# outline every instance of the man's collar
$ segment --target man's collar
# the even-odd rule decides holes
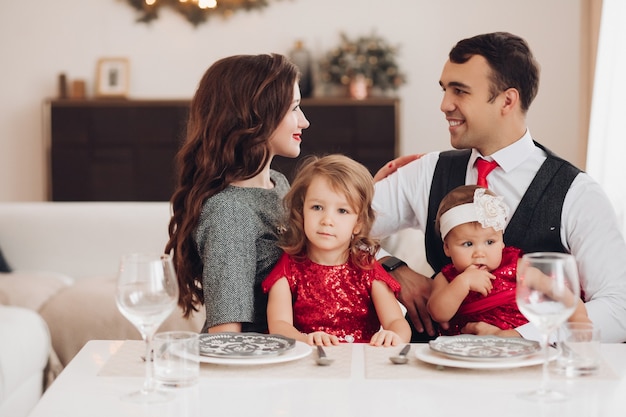
[[[529,129],[527,129],[524,135],[519,139],[510,145],[504,148],[499,150],[491,155],[485,156],[475,149],[472,149],[472,153],[469,162],[469,166],[473,166],[476,159],[480,157],[489,160],[495,160],[502,169],[507,172],[515,168],[525,161],[534,150],[535,146],[531,135]]]

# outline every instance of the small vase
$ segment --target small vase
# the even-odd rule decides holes
[[[299,83],[302,98],[312,97],[313,90],[312,69],[312,59],[309,50],[305,48],[302,41],[296,41],[295,47],[291,50],[289,55],[292,62],[297,66],[300,71],[301,75]]]
[[[349,95],[352,99],[362,100],[368,97],[368,85],[367,80],[365,76],[361,74],[357,74],[351,79],[348,87]]]

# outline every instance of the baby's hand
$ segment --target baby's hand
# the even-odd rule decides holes
[[[493,335],[501,337],[516,337],[520,338],[522,337],[520,333],[513,329],[503,330],[493,325],[483,322],[468,322],[461,330],[461,334],[488,335]]]
[[[380,330],[372,336],[370,341],[370,345],[375,346],[383,346],[387,347],[391,346],[395,346],[402,343],[402,340],[399,335],[392,331],[386,330]]]
[[[331,335],[321,331],[310,333],[307,336],[307,343],[310,345],[318,345],[327,346],[336,345],[340,344],[339,340],[337,336]]]
[[[577,300],[577,306],[575,310],[572,315],[568,318],[568,322],[572,322],[574,323],[579,322],[583,322],[592,323],[588,316],[586,306],[582,300]]]
[[[496,277],[488,271],[484,269],[479,268],[474,265],[470,265],[461,275],[467,284],[470,291],[478,292],[484,296],[486,296],[490,293],[493,288],[492,280]]]

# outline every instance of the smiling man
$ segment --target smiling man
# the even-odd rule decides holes
[[[521,248],[525,253],[543,251],[571,253],[576,258],[584,298],[590,319],[601,328],[603,341],[626,342],[626,264],[621,259],[626,253],[626,244],[620,232],[613,208],[600,186],[584,172],[558,157],[534,140],[526,124],[526,114],[538,90],[539,68],[526,41],[510,33],[498,32],[485,34],[462,40],[453,47],[445,64],[439,82],[443,92],[441,108],[449,125],[450,143],[456,150],[430,153],[406,165],[376,184],[374,207],[378,216],[372,233],[379,238],[411,226],[425,232],[427,259],[436,273],[450,261],[443,251],[440,237],[434,229],[436,210],[443,196],[452,189],[462,184],[476,184],[478,176],[476,162],[481,158],[498,164],[487,176],[488,187],[503,198],[513,212],[504,233],[505,244]],[[402,262],[394,258],[383,258],[383,264],[403,286],[399,299],[403,303],[414,326],[414,341],[425,340],[437,335],[437,329],[427,312],[426,306],[433,280],[411,270]],[[462,331],[475,334],[502,334],[499,328],[480,322],[468,324]],[[514,333],[526,338],[537,339],[540,333],[529,324],[517,328]]]

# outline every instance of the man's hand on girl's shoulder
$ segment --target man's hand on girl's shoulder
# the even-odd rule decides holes
[[[379,181],[394,173],[399,168],[405,165],[422,157],[425,154],[413,154],[409,155],[401,156],[393,160],[386,164],[378,170],[374,177],[375,182]]]

